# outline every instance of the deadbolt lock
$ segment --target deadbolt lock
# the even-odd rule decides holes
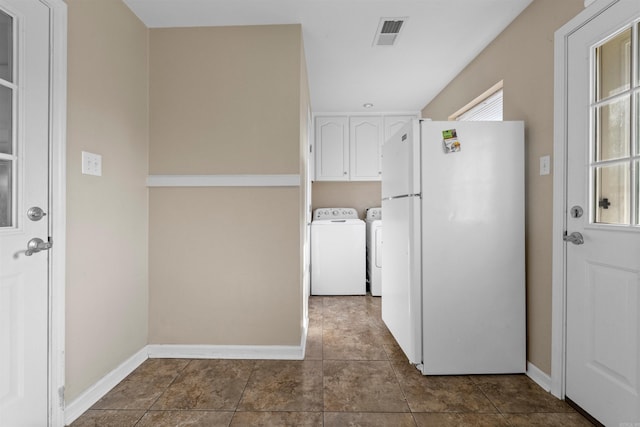
[[[47,214],[39,207],[31,207],[27,212],[27,217],[32,221],[38,221],[42,219]]]
[[[578,218],[582,217],[583,213],[583,208],[579,206],[575,205],[577,206],[573,206],[570,210],[570,216],[573,218]]]

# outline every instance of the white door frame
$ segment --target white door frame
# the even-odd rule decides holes
[[[620,0],[585,0],[585,9],[562,27],[555,32],[554,69],[554,165],[553,192],[553,228],[552,245],[553,249],[552,286],[552,328],[551,393],[562,400],[565,396],[566,359],[566,247],[562,237],[566,229],[567,183],[568,109],[568,66],[567,62],[569,37],[575,32]]]
[[[49,146],[50,154],[49,177],[51,235],[54,240],[54,249],[50,252],[49,275],[49,342],[48,347],[49,363],[49,425],[55,427],[64,427],[65,342],[65,271],[66,249],[66,135],[67,65],[67,6],[64,0],[39,0],[49,7],[51,23],[50,62],[50,137]]]

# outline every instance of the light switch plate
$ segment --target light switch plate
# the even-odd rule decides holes
[[[540,170],[539,174],[542,176],[543,175],[549,175],[550,173],[550,157],[551,156],[548,155],[540,157],[540,164],[539,168]]]
[[[98,176],[102,176],[102,156],[97,154],[82,151],[82,174]]]

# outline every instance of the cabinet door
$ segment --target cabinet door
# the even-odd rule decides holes
[[[315,145],[316,149],[315,155],[316,180],[321,181],[349,181],[349,164],[348,117],[316,117]]]
[[[368,181],[381,179],[381,151],[383,136],[382,117],[369,116],[367,117],[351,117],[350,122],[350,179],[353,181]]]
[[[409,121],[418,117],[414,116],[385,116],[384,121],[384,139],[383,144],[397,132]]]

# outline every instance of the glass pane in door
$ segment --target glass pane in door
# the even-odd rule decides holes
[[[0,85],[0,154],[13,154],[13,134],[12,130],[13,126],[13,90],[7,87]]]
[[[629,28],[600,46],[596,48],[596,101],[604,99],[629,89],[631,76],[631,38],[632,30]]]
[[[633,155],[637,156],[640,155],[640,91],[635,93],[636,104],[635,109],[636,131],[636,139],[634,144],[635,148],[634,147]]]
[[[0,160],[0,227],[11,227],[13,223],[13,198],[12,161],[8,160]]]
[[[630,142],[631,137],[630,126],[630,96],[625,96],[612,102],[600,106],[596,108],[595,161],[602,161],[627,157],[630,155]]]
[[[621,224],[630,225],[630,164],[626,162],[618,164],[596,167],[594,175],[595,192],[594,196],[595,208],[595,222],[607,224]]]
[[[2,11],[0,11],[0,78],[10,82],[13,82],[13,18]]]
[[[639,219],[640,213],[640,161],[636,161],[634,166],[635,172],[635,202],[634,211],[635,225],[640,225],[640,217]]]

